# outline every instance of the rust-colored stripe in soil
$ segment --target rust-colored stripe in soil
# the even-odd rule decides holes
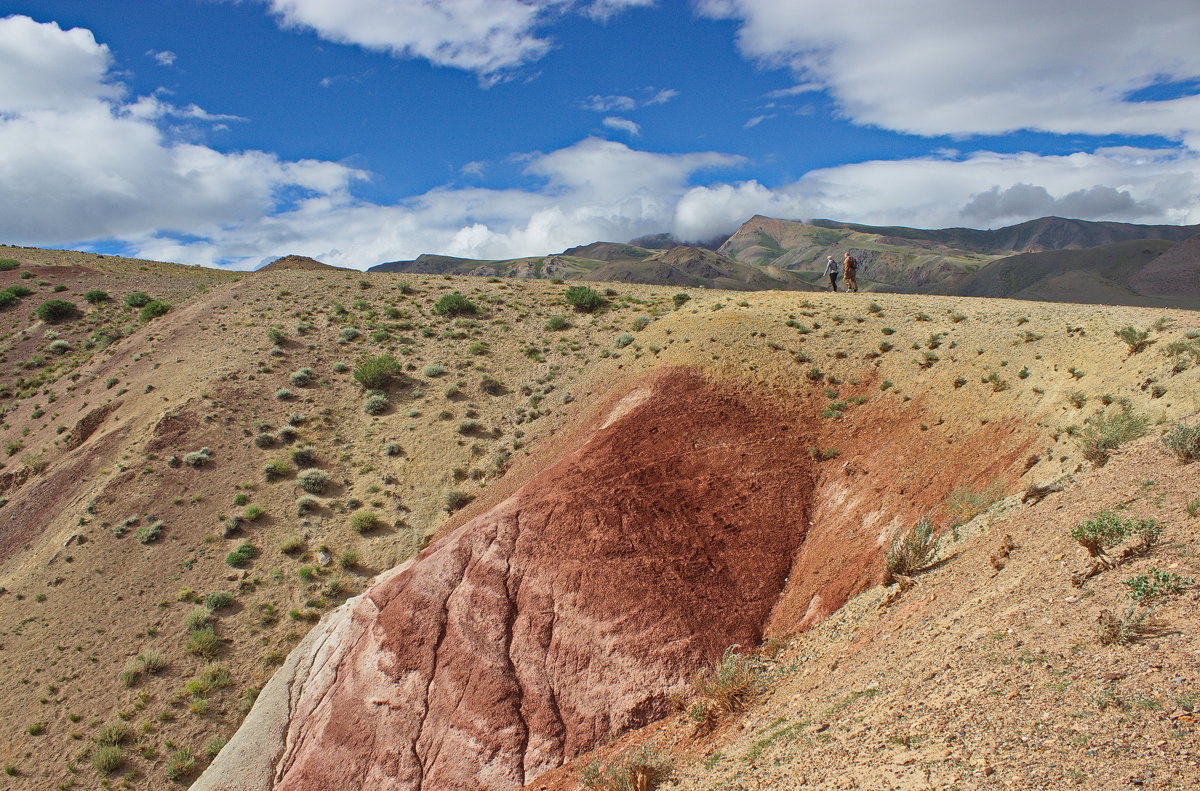
[[[512,788],[615,735],[666,714],[668,689],[736,643],[756,645],[807,526],[812,464],[800,426],[780,409],[685,369],[660,372],[627,396],[584,442],[502,502],[434,545],[314,630],[310,654],[284,668],[304,685],[293,689],[277,676],[263,695],[289,695],[285,744],[245,745],[256,736],[244,729],[196,788],[245,788],[250,754],[275,761],[277,789],[433,789]]]

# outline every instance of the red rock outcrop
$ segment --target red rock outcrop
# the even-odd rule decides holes
[[[585,442],[491,510],[467,523],[388,575],[315,628],[268,685],[243,727],[194,789],[514,789],[609,738],[667,713],[667,690],[732,645],[757,643],[808,525],[812,463],[794,416],[695,373],[676,369],[663,372],[622,400]]]

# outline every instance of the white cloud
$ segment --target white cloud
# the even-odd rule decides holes
[[[630,8],[637,7],[649,7],[655,5],[655,0],[592,0],[583,10],[584,14],[599,21],[606,21],[612,17]]]
[[[591,95],[581,105],[582,109],[600,112],[620,111],[625,112],[638,108],[638,102],[631,97],[620,95],[611,95],[605,96]]]
[[[54,23],[40,24],[24,16],[0,20],[0,184],[0,237],[14,243],[53,244],[105,238],[136,238],[163,231],[207,236],[244,217],[260,217],[280,206],[282,192],[298,192],[346,199],[350,182],[366,175],[335,163],[314,161],[287,162],[261,150],[226,154],[205,146],[173,140],[158,123],[169,118],[192,126],[235,117],[211,114],[192,104],[180,108],[151,95],[123,103],[124,87],[111,80],[109,50],[84,29],[64,31]]]
[[[519,0],[338,0],[266,0],[272,13],[287,27],[311,29],[323,38],[338,43],[351,44],[405,58],[423,58],[434,64],[475,72],[485,79],[493,79],[500,73],[539,59],[549,51],[551,42],[535,34],[544,10],[554,3]]]
[[[624,118],[611,116],[603,119],[602,123],[606,127],[619,131],[625,132],[631,136],[638,136],[640,133],[640,126],[636,123],[630,120]]]
[[[762,123],[763,121],[772,119],[778,116],[774,113],[766,114],[755,116],[749,119],[744,123],[743,128],[750,129]]]
[[[42,24],[24,16],[11,16],[0,19],[0,115],[75,105],[103,99],[115,99],[123,92],[120,86],[108,81],[108,70],[113,59],[107,45],[98,44],[90,31],[77,28],[64,31],[54,22]]]
[[[173,65],[177,59],[176,53],[168,50],[161,51],[149,50],[146,55],[153,58],[159,66],[169,67]]]
[[[680,92],[674,89],[657,89],[650,87],[643,90],[647,98],[639,99],[624,95],[594,95],[590,96],[580,104],[581,109],[599,112],[629,112],[644,107],[665,104],[678,96]]]
[[[1148,102],[1129,101],[1130,93],[1161,83],[1184,83],[1200,78],[1200,15],[1193,0],[1058,0],[1008,0],[1004,3],[927,0],[917,3],[829,3],[824,0],[696,0],[702,14],[739,20],[738,45],[745,55],[768,65],[790,67],[804,83],[824,86],[854,122],[922,135],[998,134],[1025,128],[1057,133],[1162,135],[1200,150],[1200,99],[1194,87],[1180,98]]]
[[[904,225],[929,228],[962,226],[997,227],[1053,214],[1084,219],[1173,224],[1200,224],[1200,157],[1189,152],[1117,148],[1060,156],[976,152],[962,159],[919,158],[893,161],[872,161],[812,171],[797,181],[771,190],[755,181],[692,187],[678,203],[673,231],[684,238],[700,239],[735,229],[739,223],[755,213],[794,219],[821,217],[881,225]]]

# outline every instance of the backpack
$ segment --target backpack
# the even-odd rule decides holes
[[[858,267],[858,263],[856,259],[850,256],[846,262],[846,268],[847,272],[851,274],[855,273]]]

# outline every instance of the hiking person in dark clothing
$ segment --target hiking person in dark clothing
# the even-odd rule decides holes
[[[827,263],[823,274],[829,276],[832,291],[837,293],[837,280],[839,272],[837,263],[831,256],[827,256]]]
[[[845,276],[846,291],[858,292],[857,275],[859,264],[855,258],[851,256],[849,252],[846,252],[844,262],[846,275]]]

